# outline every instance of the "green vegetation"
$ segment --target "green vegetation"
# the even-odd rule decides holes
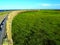
[[[15,45],[60,45],[60,11],[58,10],[40,10],[36,11],[25,11],[27,12],[20,13],[13,19],[12,26],[12,36],[14,44]]]
[[[2,11],[4,12],[0,12],[0,16],[3,15],[5,15],[11,12],[12,11]]]
[[[8,12],[0,12],[0,15],[3,15],[7,13]]]

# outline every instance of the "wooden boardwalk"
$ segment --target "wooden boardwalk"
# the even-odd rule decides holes
[[[12,12],[8,14],[8,18],[6,24],[7,35],[8,41],[8,45],[13,45],[12,34],[11,32],[12,26],[11,27],[12,23],[13,18],[19,13],[24,11],[12,11]]]
[[[7,12],[5,16],[5,14],[4,15],[0,15],[0,25],[4,19],[5,17],[6,19],[6,16],[8,16],[6,21],[5,19],[4,25],[5,24],[2,29],[3,29],[3,32],[0,31],[0,35],[6,33],[7,33],[7,37],[4,41],[3,45],[13,45],[12,35],[11,31],[12,27],[11,29],[12,25],[11,27],[12,23],[13,18],[19,13],[22,12],[25,12],[20,10],[18,11],[12,11],[8,14]],[[0,39],[1,43],[0,41],[1,44],[0,45],[2,45],[2,38],[0,38],[1,40]],[[6,30],[5,28],[6,26]],[[0,28],[0,30],[1,30],[1,29]],[[3,38],[3,35],[2,36]]]

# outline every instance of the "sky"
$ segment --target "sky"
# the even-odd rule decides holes
[[[60,9],[60,0],[0,0],[0,10],[5,9]]]

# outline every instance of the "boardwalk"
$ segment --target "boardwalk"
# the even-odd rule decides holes
[[[13,45],[13,43],[11,31],[11,27],[13,18],[20,12],[24,12],[22,11],[11,11],[13,12],[9,13],[7,22],[6,23],[7,34],[8,40],[8,45]]]

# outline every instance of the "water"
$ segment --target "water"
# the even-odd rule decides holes
[[[4,10],[0,10],[0,12],[6,11]]]

